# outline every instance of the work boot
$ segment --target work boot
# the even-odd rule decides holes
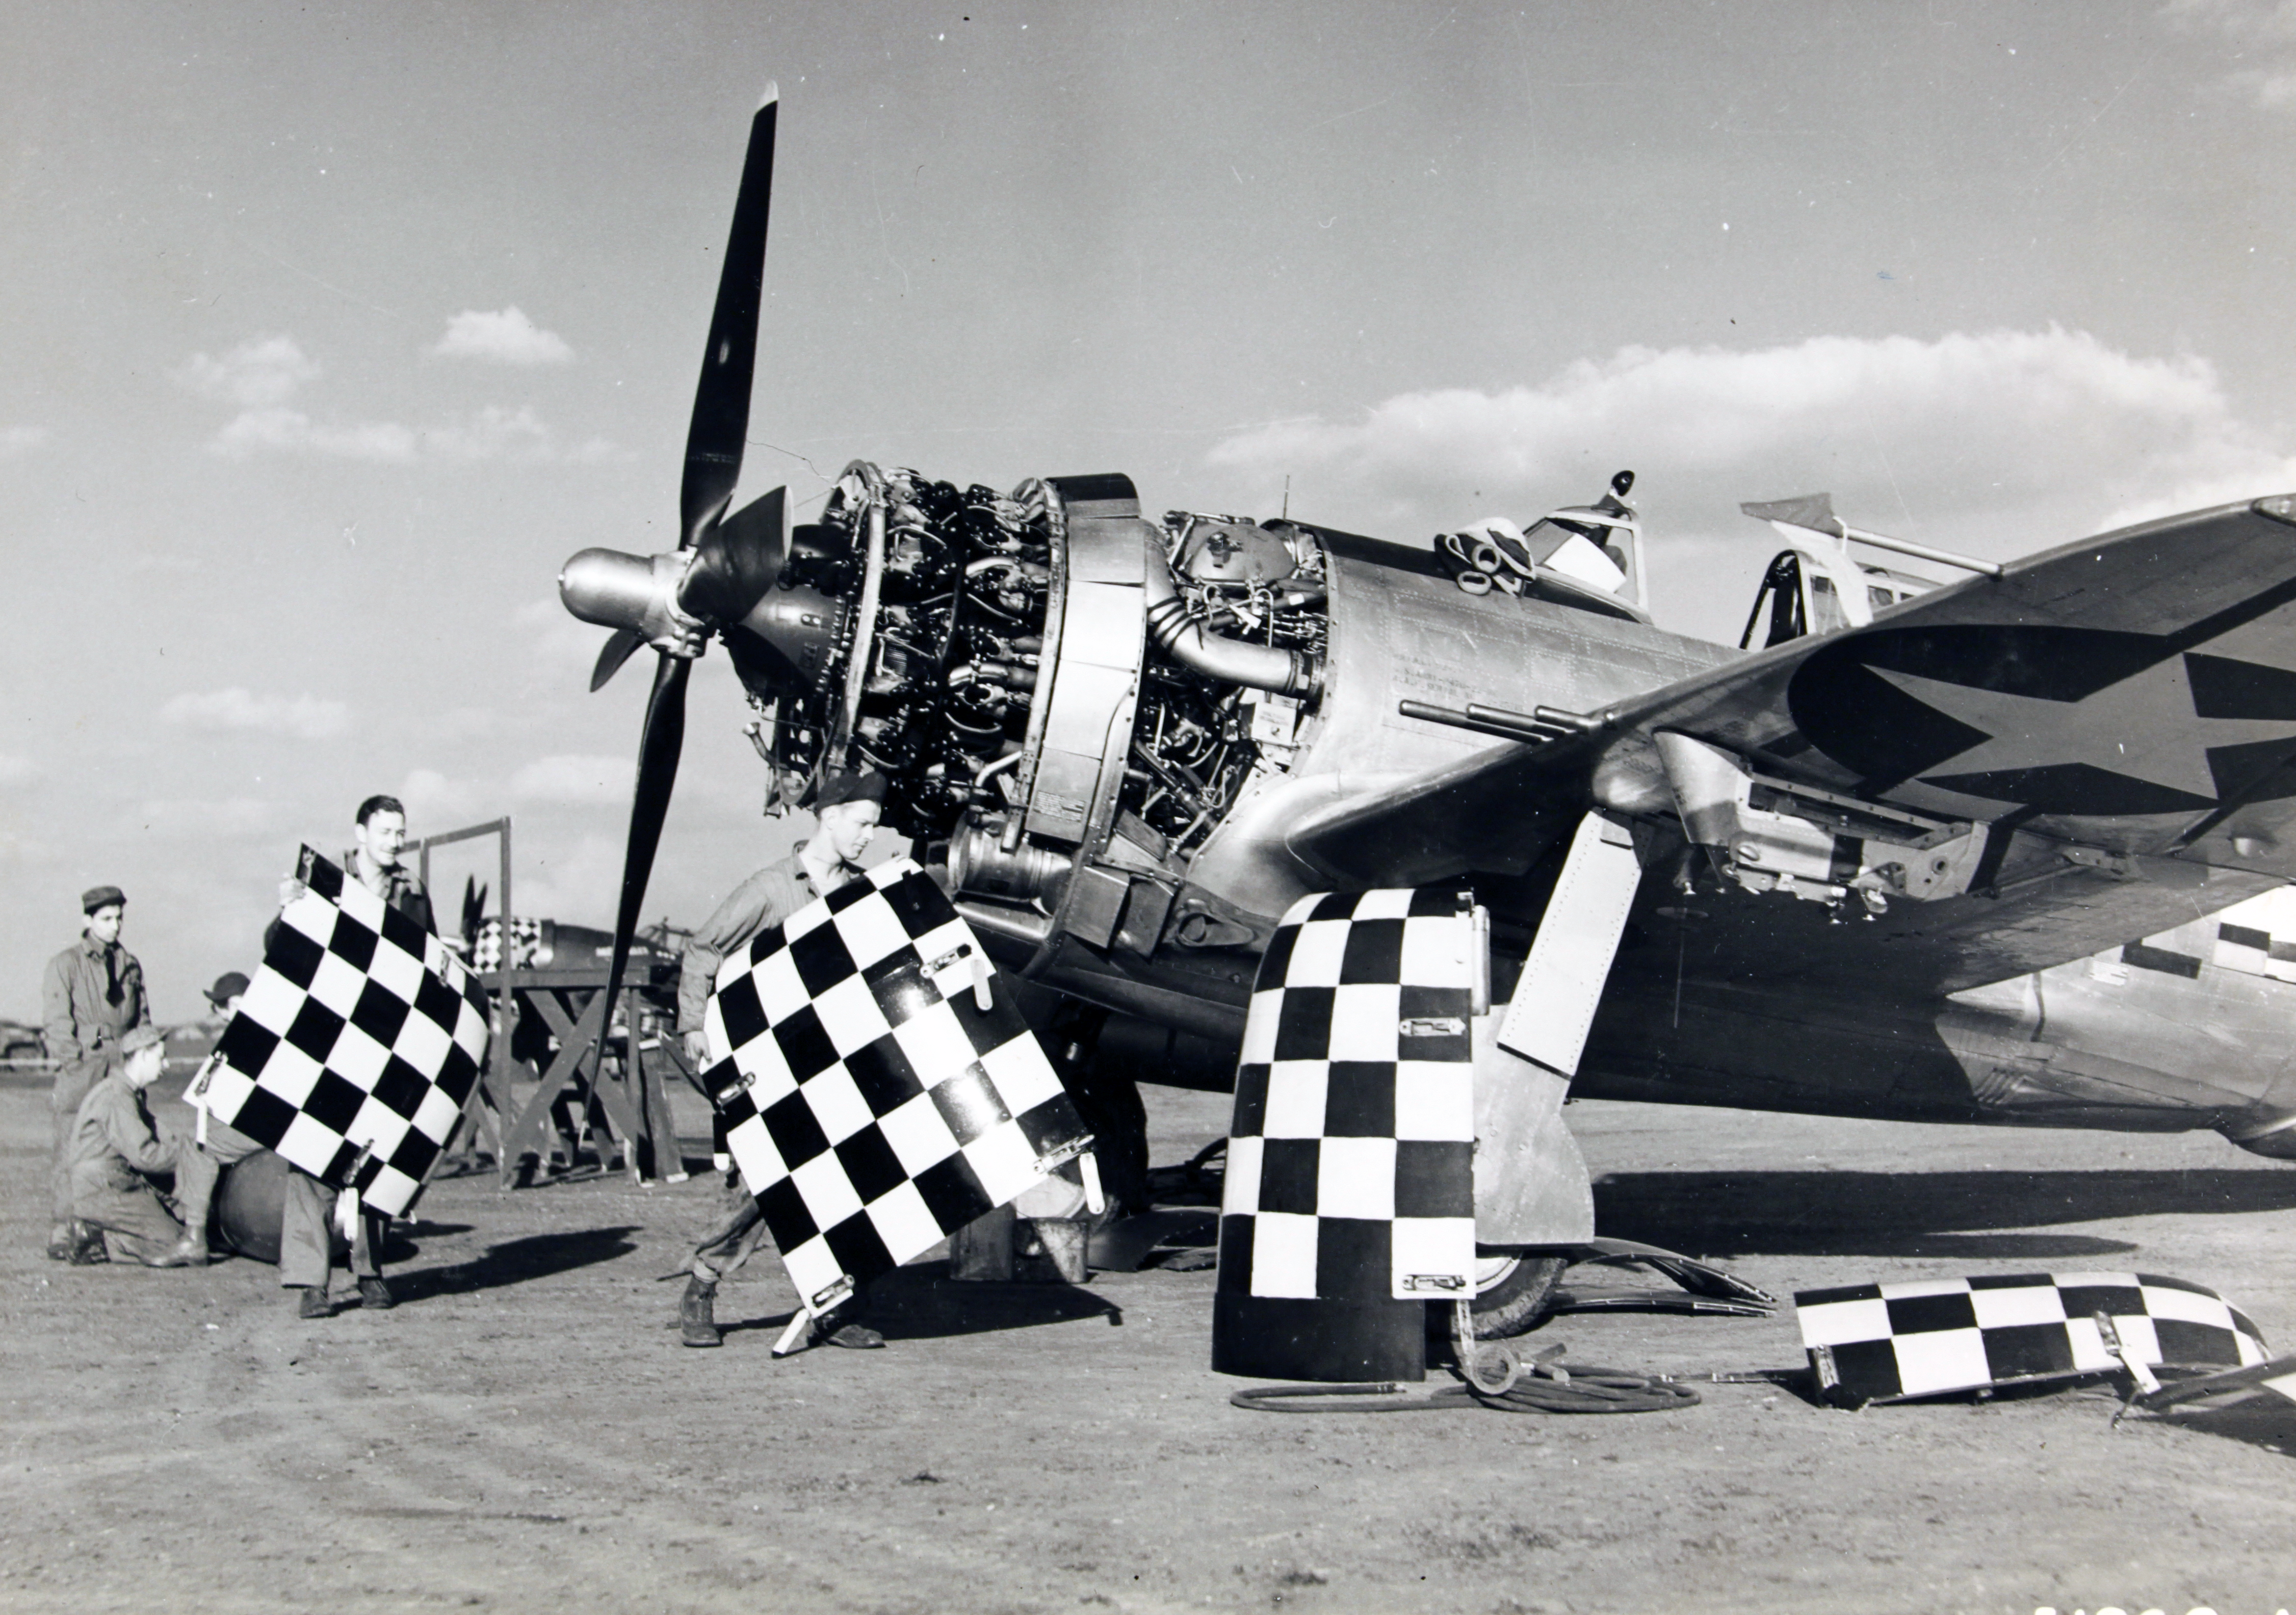
[[[715,1283],[705,1282],[697,1275],[690,1275],[688,1284],[681,1297],[679,1306],[679,1323],[682,1344],[688,1347],[714,1348],[722,1345],[722,1332],[715,1324],[713,1316]]]
[[[396,1299],[384,1280],[379,1276],[359,1277],[357,1286],[361,1303],[365,1309],[373,1311],[389,1310],[396,1305]]]
[[[324,1286],[306,1286],[301,1288],[297,1312],[299,1320],[324,1319],[332,1316],[332,1309]]]
[[[110,1261],[109,1249],[103,1232],[100,1227],[83,1220],[75,1220],[70,1226],[73,1242],[68,1260],[74,1266],[104,1265]]]
[[[150,1261],[148,1265],[156,1267],[175,1267],[205,1266],[209,1258],[204,1241],[187,1234],[163,1255]]]
[[[809,1343],[815,1345],[825,1344],[849,1349],[880,1349],[886,1344],[881,1332],[857,1322],[836,1323],[836,1314],[832,1313],[816,1319]]]

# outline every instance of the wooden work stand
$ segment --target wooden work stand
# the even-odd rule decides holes
[[[534,1092],[500,1134],[499,1164],[505,1189],[521,1179],[522,1164],[529,1156],[537,1163],[536,1176],[547,1176],[553,1152],[563,1152],[570,1168],[575,1149],[586,1133],[603,1168],[611,1164],[618,1144],[633,1182],[676,1181],[685,1173],[663,1078],[669,1068],[695,1081],[674,1041],[630,1032],[643,1024],[641,988],[624,985],[622,1028],[601,1041],[600,1031],[606,1016],[606,971],[594,967],[518,969],[506,987],[499,972],[479,978],[498,1006],[496,1037],[508,1040],[519,1015],[536,1015],[556,1039],[556,1050]],[[572,1118],[572,1135],[559,1123],[561,1103]],[[506,1090],[494,1097],[497,1106],[509,1096]]]

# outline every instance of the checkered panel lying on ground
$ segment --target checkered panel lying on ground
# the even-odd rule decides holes
[[[1434,888],[1313,897],[1295,905],[1276,930],[1260,962],[1241,1054],[1220,1225],[1218,1289],[1255,1297],[1357,1300],[1437,1299],[1467,1291],[1473,1267],[1472,923],[1452,889]]]
[[[1019,1194],[1091,1141],[1038,1043],[1008,995],[991,990],[990,1008],[980,1008],[974,986],[994,976],[977,939],[939,888],[910,860],[895,859],[800,910],[722,963],[704,1021],[712,1065],[704,1078],[724,1119],[727,1145],[762,1213],[799,1294],[816,1311]]]
[[[2094,1319],[2100,1311],[2110,1316],[2123,1352],[2149,1366],[2236,1367],[2266,1362],[2267,1354],[2257,1326],[2210,1290],[2178,1279],[2126,1273],[2086,1272],[1997,1275],[1862,1285],[1796,1292],[1800,1331],[1822,1392],[1842,1401],[1882,1401],[2116,1369]]]
[[[355,1187],[373,1209],[395,1216],[406,1211],[451,1135],[486,1058],[489,1021],[483,992],[445,945],[307,846],[298,869],[307,889],[283,910],[260,966],[217,1047],[222,1060],[208,1087],[209,1113],[326,1182]]]

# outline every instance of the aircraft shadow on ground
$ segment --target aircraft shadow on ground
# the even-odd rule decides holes
[[[1595,1185],[1596,1225],[1602,1234],[1698,1254],[1850,1255],[2009,1259],[2103,1258],[2139,1249],[2128,1241],[2086,1234],[2035,1232],[2038,1228],[2154,1215],[2221,1215],[2296,1209],[2296,1173],[2226,1169],[2178,1172],[2150,1170],[1901,1173],[1790,1171],[1618,1173]]]
[[[2182,1411],[2165,1417],[2158,1422],[2239,1441],[2285,1456],[2296,1456],[2296,1405],[2275,1396],[2264,1396],[2232,1406],[2211,1410]]]
[[[445,1267],[386,1274],[395,1298],[401,1304],[416,1303],[431,1298],[494,1289],[547,1277],[626,1256],[637,1248],[632,1236],[641,1230],[634,1225],[542,1234],[498,1243],[472,1260]],[[413,1248],[395,1240],[384,1251],[387,1262],[414,1252]]]
[[[1089,1291],[1062,1283],[957,1282],[947,1278],[946,1262],[932,1262],[904,1267],[873,1283],[867,1289],[868,1308],[862,1320],[890,1341],[936,1339],[1004,1331],[1105,1317],[1112,1326],[1123,1324],[1121,1308]],[[719,1322],[725,1333],[767,1330],[778,1336],[794,1314],[785,1310],[767,1317]]]

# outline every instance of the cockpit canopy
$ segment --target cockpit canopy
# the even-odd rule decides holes
[[[1877,613],[1939,586],[1933,580],[1792,546],[1777,553],[1766,570],[1740,643],[1740,649],[1771,647],[1809,634],[1822,634],[1869,624]],[[1767,628],[1762,627],[1766,607],[1768,612]]]

